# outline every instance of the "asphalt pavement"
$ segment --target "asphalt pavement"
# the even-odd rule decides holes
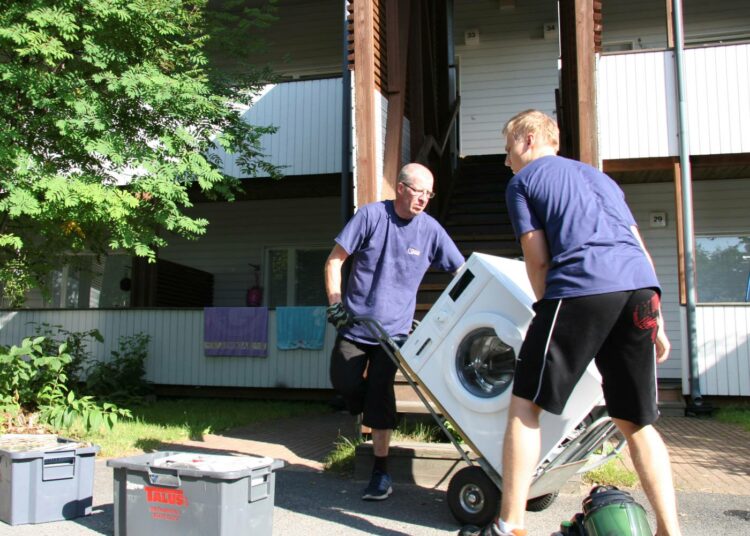
[[[366,502],[359,499],[364,483],[324,472],[281,469],[275,472],[276,479],[275,504],[273,515],[274,536],[327,536],[340,534],[394,536],[420,536],[456,534],[459,527],[451,515],[445,500],[445,492],[409,485],[396,485],[391,499],[383,502]],[[729,536],[745,536],[750,534],[750,488],[742,495],[689,492],[677,492],[684,536],[696,536],[710,534]],[[95,461],[94,505],[92,515],[78,519],[32,525],[10,526],[0,522],[0,535],[27,536],[112,535],[114,519],[112,469],[107,467],[104,458]],[[581,501],[587,490],[581,488],[579,494],[568,487],[546,511],[528,514],[529,535],[548,535],[557,529],[561,520],[568,519],[580,509]],[[647,502],[641,491],[634,491],[635,498],[648,509]],[[188,536],[190,527],[181,527],[180,535]],[[172,534],[166,531],[155,531],[153,535]]]

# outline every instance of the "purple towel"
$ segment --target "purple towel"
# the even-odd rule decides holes
[[[234,356],[267,357],[268,335],[268,307],[213,307],[204,309],[204,355],[209,356]]]

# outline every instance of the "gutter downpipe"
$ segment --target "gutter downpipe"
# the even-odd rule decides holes
[[[691,409],[696,410],[703,406],[698,375],[699,365],[697,351],[696,308],[697,295],[695,285],[695,265],[692,184],[692,173],[690,161],[688,131],[686,124],[687,113],[686,92],[683,70],[684,37],[683,28],[682,0],[673,0],[673,20],[675,43],[674,49],[678,104],[678,121],[679,157],[681,173],[683,224],[682,235],[684,246],[684,268],[686,292],[686,308],[687,342],[689,358],[688,364],[691,402]]]
[[[350,171],[351,165],[351,78],[351,72],[349,68],[348,51],[349,44],[348,15],[348,6],[349,0],[343,0],[343,31],[342,54],[342,118],[341,157],[341,223],[342,227],[348,222],[353,213],[352,179]]]

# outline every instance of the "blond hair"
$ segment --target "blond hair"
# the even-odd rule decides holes
[[[530,109],[521,112],[512,117],[505,125],[502,132],[504,136],[510,135],[515,139],[521,138],[529,134],[533,134],[538,138],[555,149],[559,149],[559,129],[555,120],[546,114],[538,110]]]

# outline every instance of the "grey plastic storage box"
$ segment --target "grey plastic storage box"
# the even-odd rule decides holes
[[[162,536],[235,536],[240,535],[271,536],[275,486],[274,470],[283,466],[283,461],[265,457],[208,455],[183,452],[156,452],[127,458],[107,460],[107,465],[114,469],[114,508],[115,536],[139,536],[152,534]]]
[[[11,525],[44,523],[90,515],[93,499],[94,463],[96,454],[99,450],[98,446],[82,446],[70,440],[61,438],[53,438],[53,445],[43,450],[13,451],[0,449],[0,520]]]

